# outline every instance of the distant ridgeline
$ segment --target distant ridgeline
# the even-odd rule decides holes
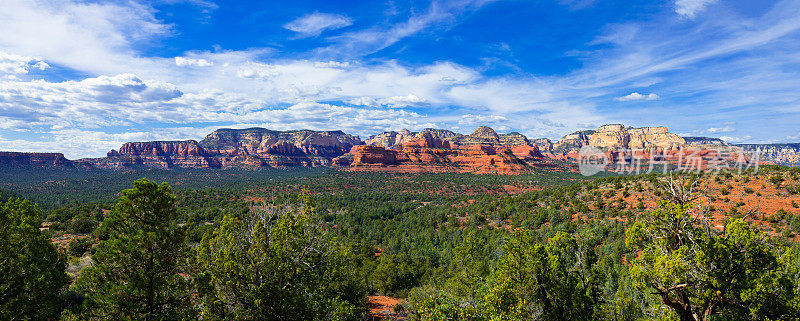
[[[530,139],[517,132],[499,134],[484,125],[471,134],[465,135],[446,130],[428,128],[416,133],[408,130],[391,131],[372,136],[365,141],[341,131],[324,131],[302,130],[278,131],[261,128],[235,129],[218,129],[201,140],[133,142],[123,144],[119,149],[109,151],[106,157],[69,160],[59,153],[34,153],[0,152],[0,168],[107,169],[119,170],[142,168],[162,168],[166,169],[189,168],[199,169],[214,168],[334,167],[357,171],[515,173],[528,171],[534,168],[560,168],[575,162],[582,146],[593,146],[602,150],[627,149],[658,150],[668,157],[678,157],[678,150],[685,147],[700,149],[726,149],[746,153],[760,149],[762,153],[759,161],[771,164],[800,165],[800,144],[730,144],[717,138],[699,137],[681,137],[668,131],[666,127],[647,127],[637,128],[613,124],[601,126],[595,130],[576,131],[555,142],[545,138]]]
[[[774,164],[795,166],[800,165],[800,143],[790,143],[788,144],[737,144],[735,145],[749,152],[760,151],[761,161],[770,162]]]

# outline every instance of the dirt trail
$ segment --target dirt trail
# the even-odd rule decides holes
[[[368,296],[368,303],[370,310],[369,316],[369,320],[404,320],[405,318],[394,313],[393,310],[394,306],[400,304],[401,300],[397,298],[391,298],[393,297],[374,295],[376,296]]]

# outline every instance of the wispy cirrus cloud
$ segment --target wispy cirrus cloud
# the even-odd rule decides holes
[[[313,39],[321,44],[298,55],[281,55],[281,48],[191,50],[168,57],[143,55],[148,44],[171,37],[176,27],[156,18],[155,9],[139,2],[90,3],[61,0],[46,2],[8,0],[12,10],[0,12],[0,24],[13,30],[0,33],[0,74],[17,76],[0,81],[0,149],[26,150],[25,146],[51,148],[71,156],[102,156],[107,148],[127,139],[152,139],[140,133],[151,132],[163,139],[198,138],[217,127],[262,126],[278,129],[339,129],[364,136],[388,129],[438,127],[472,131],[476,125],[489,125],[501,130],[516,130],[530,136],[556,138],[577,129],[595,127],[605,122],[621,122],[631,125],[669,125],[672,131],[712,134],[708,126],[738,120],[736,131],[738,139],[763,139],[769,135],[793,137],[800,112],[800,72],[795,52],[800,51],[800,3],[781,0],[760,16],[740,17],[735,12],[710,10],[691,19],[680,18],[669,8],[655,19],[610,25],[578,54],[582,64],[566,73],[543,75],[520,68],[509,74],[488,74],[479,66],[460,64],[446,56],[431,62],[410,62],[381,56],[379,51],[414,37],[449,30],[491,1],[438,1],[423,9],[371,25],[350,27],[342,35]],[[40,79],[61,69],[75,70],[77,75],[67,81]],[[297,34],[315,35],[317,28],[298,28]],[[183,136],[168,134],[171,128],[185,128]],[[103,148],[87,149],[93,140]],[[632,103],[656,99],[658,103]],[[726,133],[722,125],[714,134]],[[614,98],[631,103],[613,103]]]
[[[703,10],[709,5],[714,3],[719,0],[675,0],[675,12],[682,16],[686,18],[694,18],[697,14]]]
[[[384,49],[406,38],[419,33],[426,29],[434,27],[445,28],[457,22],[459,16],[473,12],[488,4],[498,0],[446,0],[432,2],[424,13],[413,14],[405,21],[387,25],[377,25],[366,29],[349,32],[328,38],[334,44],[316,49],[317,55],[339,57],[356,57],[368,55]]]
[[[709,133],[715,134],[716,133],[721,133],[734,132],[736,129],[732,127],[728,126],[724,126],[726,127],[712,127],[707,129],[706,132]]]
[[[637,92],[633,92],[633,93],[623,96],[615,98],[615,100],[623,102],[628,101],[643,101],[656,100],[660,98],[657,94],[653,93],[645,94],[641,94]]]
[[[284,25],[284,28],[296,32],[298,37],[302,38],[307,37],[313,37],[318,36],[326,30],[333,30],[343,28],[353,24],[353,20],[347,16],[336,14],[315,12],[298,18]]]

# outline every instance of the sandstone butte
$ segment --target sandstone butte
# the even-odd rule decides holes
[[[616,162],[634,157],[647,158],[654,156],[660,161],[676,164],[683,162],[690,156],[684,148],[692,147],[698,157],[720,155],[730,161],[757,149],[764,150],[759,162],[792,165],[800,165],[800,144],[768,144],[732,145],[718,139],[702,137],[681,137],[669,132],[666,127],[652,127],[634,128],[614,124],[601,126],[595,130],[576,131],[553,143],[548,138],[530,139],[519,133],[498,134],[489,127],[481,126],[469,136],[446,130],[428,128],[418,132],[406,130],[384,132],[363,141],[357,136],[348,135],[340,131],[323,131],[301,130],[278,131],[261,128],[215,130],[202,140],[134,142],[124,144],[117,150],[108,151],[107,157],[69,160],[59,153],[32,153],[0,152],[0,166],[25,166],[61,168],[92,168],[115,169],[146,168],[226,168],[235,167],[254,168],[277,167],[334,167],[356,171],[412,172],[456,172],[513,174],[525,172],[535,168],[555,168],[563,170],[575,170],[574,164],[581,146],[593,146],[605,151],[610,160]],[[643,149],[635,155],[614,151],[621,149]]]
[[[536,167],[559,167],[558,161],[573,165],[578,158],[581,147],[592,146],[604,151],[612,166],[629,166],[634,158],[647,161],[651,160],[682,167],[706,169],[712,164],[709,160],[731,166],[739,159],[748,160],[743,150],[717,139],[693,137],[690,141],[668,131],[666,127],[654,127],[632,128],[617,124],[599,126],[597,130],[580,131],[567,135],[555,143],[545,138],[530,140],[518,133],[498,134],[489,127],[482,126],[468,136],[440,130],[426,129],[418,133],[403,130],[399,132],[388,132],[374,136],[366,141],[367,146],[354,146],[350,153],[352,157],[350,170],[402,172],[462,172],[510,174],[524,172]],[[703,159],[697,164],[691,163],[697,159]]]
[[[401,131],[402,138],[398,140],[397,135],[383,133],[378,140],[374,139],[367,140],[370,145],[353,146],[351,152],[353,159],[349,170],[363,171],[402,172],[406,173],[431,172],[492,173],[509,174],[525,172],[537,165],[537,161],[544,159],[537,146],[524,144],[502,145],[498,134],[488,127],[481,127],[471,135],[439,135],[431,130],[424,130],[410,138],[411,133],[406,130]],[[458,142],[471,144],[461,146]],[[385,143],[389,146],[375,146]],[[393,137],[385,141],[384,137]]]
[[[333,166],[333,159],[346,153],[355,145],[363,144],[358,137],[345,134],[340,131],[315,131],[307,130],[277,131],[260,128],[247,129],[218,129],[199,142],[193,140],[144,142],[125,143],[119,150],[111,150],[105,158],[79,160],[94,167],[117,169],[142,167],[171,168],[218,168],[241,167],[250,168],[299,166],[304,167]]]

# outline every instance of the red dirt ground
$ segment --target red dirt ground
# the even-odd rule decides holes
[[[401,302],[400,299],[384,296],[374,295],[376,296],[368,296],[368,304],[370,308],[369,320],[384,320],[388,319],[399,320],[404,320],[405,318],[397,315],[393,311],[393,307]]]

